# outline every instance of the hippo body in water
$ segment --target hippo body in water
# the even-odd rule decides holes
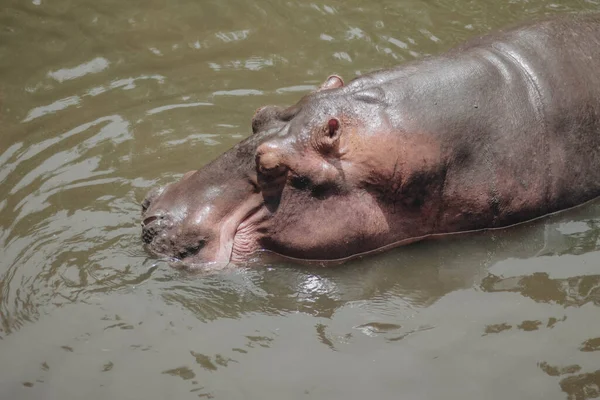
[[[243,262],[263,251],[302,261],[338,261],[435,236],[510,226],[584,203],[600,195],[600,15],[591,14],[550,19],[477,38],[446,53],[359,77],[345,85],[338,76],[332,76],[318,89],[287,109],[268,105],[258,110],[252,119],[253,134],[198,171],[188,172],[179,182],[151,191],[142,204],[142,238],[151,252],[188,265]]]

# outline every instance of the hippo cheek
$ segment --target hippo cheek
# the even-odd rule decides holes
[[[270,217],[271,213],[266,206],[263,196],[259,193],[253,193],[232,212],[222,219],[219,229],[219,240],[215,258],[218,260],[227,260],[235,263],[247,260],[249,255],[260,249],[259,247],[261,225]]]
[[[280,207],[269,223],[271,227],[271,234],[264,239],[265,246],[274,252],[287,257],[306,260],[336,260],[371,251],[381,246],[385,241],[390,229],[386,214],[370,194],[358,191],[317,198],[305,192],[286,190]]]
[[[265,219],[268,214],[260,194],[252,194],[228,212],[223,213],[223,208],[216,204],[207,205],[192,213],[177,227],[167,234],[163,242],[163,237],[158,237],[155,245],[159,251],[176,259],[187,267],[205,267],[211,265],[224,265],[246,261],[251,254],[259,249],[258,239],[259,223]]]

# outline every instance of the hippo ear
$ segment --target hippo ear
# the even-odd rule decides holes
[[[330,118],[324,128],[324,133],[319,141],[322,149],[328,151],[337,144],[341,134],[341,127],[340,121],[336,118]]]
[[[277,106],[270,105],[264,106],[257,109],[254,114],[251,121],[252,131],[254,135],[261,130],[261,129],[274,121],[276,121],[278,116],[281,112],[281,108]]]
[[[317,89],[317,93],[319,91],[331,89],[335,89],[343,87],[344,85],[343,79],[340,76],[336,75],[332,75],[327,78],[327,80]]]
[[[257,172],[266,177],[275,177],[283,175],[287,170],[287,166],[284,161],[283,153],[280,147],[277,143],[270,142],[266,142],[257,147],[255,156],[256,168]]]

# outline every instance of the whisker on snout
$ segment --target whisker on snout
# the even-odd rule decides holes
[[[168,228],[172,225],[172,220],[170,215],[154,214],[144,219],[141,223],[142,229],[142,238],[144,242],[148,244],[152,242],[155,237],[162,231]]]

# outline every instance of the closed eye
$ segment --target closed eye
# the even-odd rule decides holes
[[[297,188],[295,189],[303,190],[307,188],[311,185],[311,182],[309,178],[305,177],[297,176],[293,176],[290,182],[290,183],[292,187]]]
[[[329,197],[340,193],[340,188],[333,184],[320,184],[322,185],[317,185],[312,188],[311,192],[312,196],[320,200],[323,200]]]

